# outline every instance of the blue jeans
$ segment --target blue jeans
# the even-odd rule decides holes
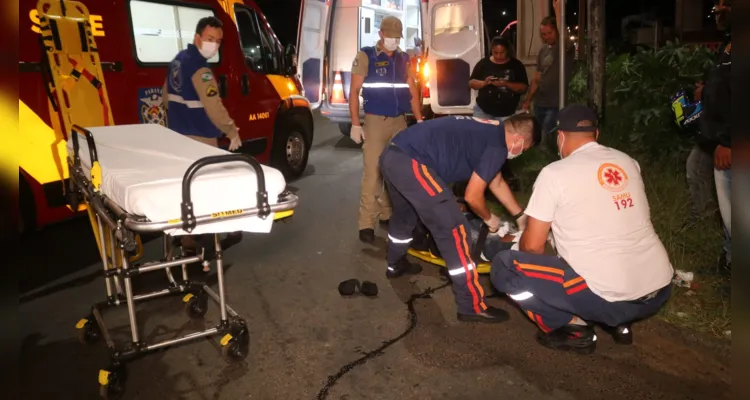
[[[720,212],[723,222],[725,237],[724,249],[726,253],[727,262],[731,262],[731,169],[721,170],[714,169],[714,174],[718,201]]]
[[[533,110],[534,115],[543,127],[541,127],[542,133],[542,140],[543,148],[549,150],[556,149],[556,138],[550,133],[555,127],[557,123],[557,115],[560,110],[556,107],[543,107],[534,105]]]
[[[480,105],[475,104],[473,111],[473,116],[477,118],[492,120],[503,121],[511,116],[513,115],[511,115],[504,117],[494,116],[483,111],[479,106]]]

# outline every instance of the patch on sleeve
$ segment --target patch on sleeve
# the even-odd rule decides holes
[[[201,79],[203,82],[207,82],[212,80],[214,79],[212,74],[209,70],[209,72],[205,72],[201,74]]]
[[[218,96],[218,91],[216,87],[212,85],[209,85],[206,89],[206,96],[209,97],[215,97],[217,94]]]
[[[356,68],[359,64],[358,59],[356,56],[352,64],[352,68]]]

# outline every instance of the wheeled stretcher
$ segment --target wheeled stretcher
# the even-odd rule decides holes
[[[229,362],[239,362],[248,355],[249,333],[246,323],[226,302],[221,233],[240,231],[269,233],[274,220],[291,216],[299,198],[287,191],[283,175],[275,169],[261,165],[251,157],[207,146],[154,123],[84,129],[75,125],[68,141],[68,165],[70,173],[68,200],[75,209],[81,201],[88,207],[102,260],[107,298],[91,306],[90,314],[76,324],[80,340],[89,344],[102,337],[111,352],[111,366],[100,371],[99,378],[103,394],[110,397],[124,391],[125,363],[154,350],[211,336],[219,336],[223,357]],[[209,298],[219,305],[220,321],[215,326],[174,339],[156,343],[146,343],[140,334],[135,309],[135,302],[173,294],[181,295],[189,318],[201,318],[206,314]],[[214,236],[212,257],[216,265],[218,294],[205,283],[189,280],[187,264],[206,261],[206,251],[186,256],[177,239],[186,234],[210,234]],[[104,310],[124,305],[128,308],[131,342],[120,346],[113,341],[103,317]],[[143,255],[140,234],[163,232],[164,257],[156,262],[136,263]],[[168,284],[162,291],[136,294],[132,280],[142,273],[165,270]],[[181,267],[181,276],[176,277],[171,270]]]

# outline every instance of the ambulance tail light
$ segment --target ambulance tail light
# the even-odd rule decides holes
[[[336,71],[334,82],[333,84],[332,91],[330,99],[330,103],[335,104],[346,104],[347,102],[344,96],[344,90],[341,76],[340,72]]]
[[[422,91],[422,98],[430,98],[430,68],[429,64],[425,58],[422,65],[421,72],[423,84]]]

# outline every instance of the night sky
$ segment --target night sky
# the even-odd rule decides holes
[[[664,26],[674,26],[675,0],[617,0],[606,2],[606,11],[607,38],[617,38],[620,34],[620,22],[622,18],[629,15],[650,12],[656,14],[663,22]],[[299,13],[301,0],[255,0],[262,9],[277,35],[284,45],[291,43],[296,44]],[[515,18],[517,0],[483,0],[483,16],[489,32],[500,31]],[[574,26],[578,24],[577,18],[578,0],[568,0],[566,8],[566,19],[569,26]],[[713,0],[703,0],[706,15],[713,4]],[[552,1],[550,0],[550,12],[552,5]],[[501,14],[505,11],[506,15]]]

